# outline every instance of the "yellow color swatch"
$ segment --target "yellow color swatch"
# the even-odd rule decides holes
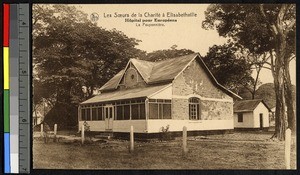
[[[9,90],[9,48],[7,47],[3,47],[3,62],[4,78],[3,76],[4,80],[4,89]]]

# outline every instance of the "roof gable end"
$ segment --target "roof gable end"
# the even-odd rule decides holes
[[[255,110],[257,106],[261,103],[268,109],[269,112],[270,110],[270,109],[262,99],[255,99],[251,100],[247,100],[237,101],[234,103],[234,112],[250,112]]]
[[[142,72],[140,71],[144,69],[142,68],[148,69],[144,66],[142,66],[143,64],[137,62],[142,60],[132,59],[130,59],[126,65],[124,69],[123,69],[111,79],[100,88],[100,91],[114,90],[117,89],[121,82],[121,81],[125,75],[128,68],[129,68],[130,64],[132,64],[137,71],[141,76],[146,83],[147,83],[147,71]],[[142,61],[145,62],[149,62],[147,61]],[[147,64],[150,65],[151,67],[151,64]],[[149,63],[151,63],[150,61]]]
[[[230,96],[238,99],[242,99],[243,98],[233,92],[229,90],[222,85],[218,83],[218,82],[212,73],[206,65],[202,59],[199,53],[197,53],[191,61],[190,59],[190,62],[176,75],[174,79],[176,79],[179,75],[183,73],[185,69],[187,69],[188,65],[189,66],[195,59],[197,63],[200,64],[201,67],[205,69],[203,70],[208,74],[209,78],[213,81],[211,82],[217,86],[217,87]]]

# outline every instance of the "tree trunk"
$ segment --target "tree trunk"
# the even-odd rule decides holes
[[[291,19],[289,26],[284,28],[285,25],[284,18],[288,10],[288,4],[282,4],[278,13],[276,21],[274,23],[270,23],[269,19],[266,15],[264,5],[260,3],[260,11],[268,26],[274,38],[275,46],[275,51],[276,55],[275,64],[272,63],[274,67],[274,70],[272,70],[274,79],[274,83],[276,98],[275,124],[275,132],[273,137],[277,137],[279,140],[283,140],[285,136],[285,131],[287,124],[285,109],[285,98],[288,102],[289,108],[289,113],[294,113],[292,103],[293,103],[290,86],[290,78],[288,70],[289,70],[288,63],[286,59],[290,53],[287,53],[287,36],[288,32],[292,30],[293,26],[295,24],[295,20]],[[291,118],[294,114],[289,115]],[[286,83],[289,85],[285,86],[285,84]],[[285,94],[285,90],[287,91]],[[272,52],[271,55],[272,57]]]
[[[284,79],[285,79],[284,74],[284,60],[286,53],[286,40],[285,36],[281,33],[279,33],[276,37],[276,50],[275,48],[276,55],[274,77],[274,83],[276,99],[275,123],[275,132],[273,137],[275,137],[280,140],[284,140],[285,138],[285,132],[287,124],[287,120],[286,116],[285,107]]]
[[[260,66],[256,69],[257,73],[256,78],[254,84],[252,96],[252,99],[255,99],[256,91],[259,77],[260,72],[262,68],[262,66]]]
[[[286,58],[285,60],[284,71],[284,83],[285,97],[286,101],[285,101],[287,108],[287,114],[288,128],[289,128],[293,131],[291,132],[295,132],[296,128],[296,120],[294,108],[294,102],[293,91],[293,87],[291,83],[289,67],[289,63],[288,59],[290,58]]]
[[[274,137],[280,140],[284,140],[285,136],[286,122],[285,108],[283,107],[285,106],[284,99],[284,88],[282,74],[283,74],[283,70],[282,70],[278,72],[280,76],[274,77],[274,83],[276,98],[276,102],[275,121],[275,132],[273,136]]]

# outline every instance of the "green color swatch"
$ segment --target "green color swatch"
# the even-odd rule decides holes
[[[9,94],[9,90],[4,90],[4,131],[5,133],[9,133],[10,131],[10,107],[9,103],[10,105],[10,99],[9,101],[10,96]]]

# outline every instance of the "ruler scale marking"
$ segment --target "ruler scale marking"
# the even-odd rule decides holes
[[[19,148],[19,169],[20,173],[29,173],[30,169],[30,163],[31,159],[30,154],[30,83],[29,85],[30,80],[29,51],[30,53],[29,46],[29,4],[19,4],[19,44],[20,42],[19,49],[19,107]]]

